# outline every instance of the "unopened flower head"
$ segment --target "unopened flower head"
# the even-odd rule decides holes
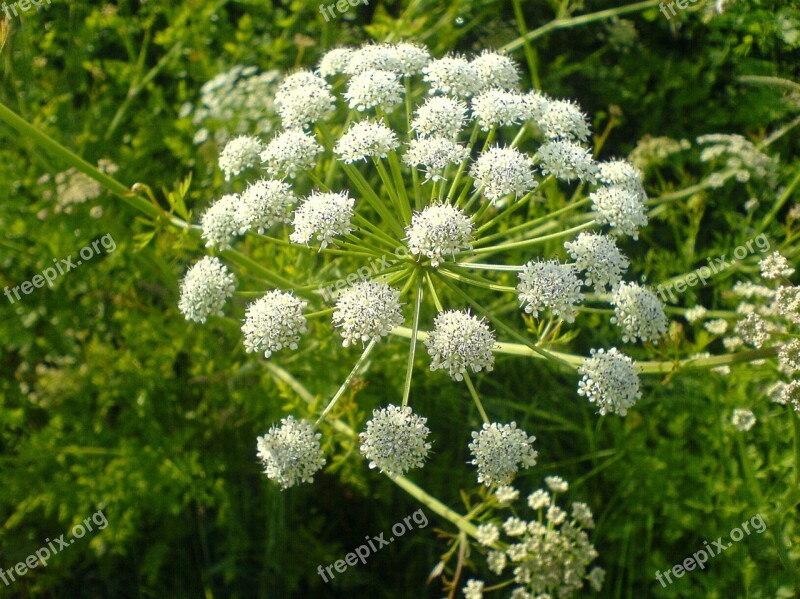
[[[629,267],[629,260],[619,249],[614,239],[609,236],[593,232],[581,232],[573,242],[565,242],[564,246],[571,258],[575,261],[575,265],[578,271],[585,272],[584,283],[588,286],[593,285],[597,293],[604,293],[607,287],[613,288],[621,281],[621,277]]]
[[[271,357],[272,353],[277,352],[284,348],[297,349],[300,335],[306,332],[306,319],[303,312],[308,303],[295,297],[290,293],[274,290],[249,305],[246,310],[244,323],[241,329],[244,336],[244,344],[247,352],[263,352],[266,358]]]
[[[426,180],[438,181],[444,179],[444,171],[447,166],[460,163],[469,157],[468,149],[446,138],[440,137],[431,137],[411,140],[408,145],[404,160],[411,167],[423,166],[426,174]]]
[[[600,187],[590,195],[596,215],[595,220],[600,224],[609,224],[619,233],[631,236],[634,239],[638,239],[638,230],[647,225],[648,219],[643,196],[638,191],[627,186],[618,185]]]
[[[517,287],[520,302],[524,307],[524,311],[538,318],[539,312],[549,308],[553,314],[562,318],[568,322],[573,322],[577,312],[574,306],[583,301],[584,297],[580,290],[581,284],[574,266],[569,264],[562,264],[556,259],[544,261],[531,261],[526,264],[523,270],[519,275],[520,282]]]
[[[686,320],[690,323],[694,323],[703,320],[706,316],[708,312],[706,308],[701,305],[696,305],[691,308],[687,309],[685,315]]]
[[[788,375],[793,375],[795,372],[800,371],[800,339],[794,339],[781,346],[778,354],[779,362],[779,367],[782,372]]]
[[[518,499],[520,494],[518,490],[509,485],[502,485],[497,488],[494,494],[498,504],[501,507],[505,507],[513,503]]]
[[[222,309],[235,290],[235,277],[217,257],[205,256],[188,270],[180,286],[180,296],[178,307],[187,320],[204,323],[210,315],[223,315]]]
[[[261,179],[249,185],[241,195],[237,215],[237,221],[239,225],[239,233],[242,234],[249,230],[254,229],[261,233],[278,223],[289,223],[291,219],[291,212],[298,200],[288,183],[279,180]]]
[[[531,157],[511,147],[494,147],[483,153],[472,166],[470,173],[475,180],[475,190],[482,190],[483,195],[495,205],[507,195],[512,194],[517,198],[535,189],[538,184],[534,177],[534,163]]]
[[[546,508],[550,506],[551,498],[548,492],[543,489],[539,489],[528,495],[527,502],[530,508],[534,510],[538,510]]]
[[[747,344],[760,349],[769,338],[769,335],[766,321],[760,316],[754,313],[746,314],[744,319],[738,321],[735,327],[735,331]]]
[[[369,468],[376,468],[393,475],[401,475],[414,468],[423,467],[432,444],[426,441],[430,431],[425,424],[427,419],[414,414],[411,407],[399,407],[390,405],[383,409],[373,411],[373,417],[367,424],[366,430],[360,435],[361,452],[369,462]]]
[[[663,304],[652,291],[635,283],[622,282],[616,287],[611,302],[614,306],[614,315],[611,319],[611,323],[616,323],[622,330],[622,339],[626,342],[639,339],[643,342],[651,341],[654,345],[667,331],[668,321],[664,312]]]
[[[290,236],[290,241],[295,243],[308,244],[314,238],[320,242],[321,248],[325,248],[337,236],[345,235],[352,230],[351,223],[353,216],[354,201],[346,192],[336,193],[322,193],[315,191],[296,209],[294,216],[294,230]]]
[[[770,308],[773,313],[779,314],[788,320],[796,324],[800,324],[800,286],[782,286],[775,290],[774,297]]]
[[[595,179],[597,172],[597,166],[590,151],[575,142],[564,140],[556,140],[545,143],[539,147],[536,156],[543,174],[551,175],[560,180],[571,181],[576,179],[592,183]]]
[[[483,599],[484,582],[479,580],[473,579],[468,579],[466,586],[461,590],[464,594],[465,599]]]
[[[492,87],[509,90],[516,90],[519,86],[520,77],[517,66],[513,59],[505,55],[489,51],[484,51],[481,55],[472,60],[472,65],[477,69],[483,87]]]
[[[471,243],[473,239],[473,227],[468,216],[451,204],[434,204],[413,215],[411,223],[406,229],[409,250],[413,255],[422,256],[431,259],[431,264],[435,269],[447,255],[453,255],[461,251],[471,249]]]
[[[260,157],[265,166],[266,171],[272,176],[284,176],[292,178],[296,177],[299,172],[312,168],[315,164],[317,156],[324,150],[314,137],[299,129],[291,129],[281,133],[271,141],[261,153]]]
[[[734,409],[731,421],[732,425],[738,430],[742,432],[748,431],[756,424],[756,418],[751,410],[747,409]]]
[[[418,108],[415,116],[411,123],[412,130],[420,137],[442,137],[454,140],[462,130],[467,120],[467,106],[462,100],[445,96],[433,96],[427,98]]]
[[[547,105],[543,115],[539,120],[539,125],[546,137],[552,140],[563,140],[586,141],[590,134],[590,130],[587,118],[578,105],[569,100],[551,100]]]
[[[347,165],[357,161],[373,158],[384,158],[392,151],[398,147],[399,142],[395,133],[381,121],[375,122],[364,120],[352,125],[336,144],[334,151]]]
[[[360,342],[364,343],[387,335],[394,328],[404,323],[399,299],[399,291],[382,282],[363,280],[342,291],[337,300],[336,309],[333,314],[333,324],[340,328],[344,347]]]
[[[534,437],[517,428],[516,422],[510,424],[484,423],[480,431],[472,433],[472,442],[468,445],[473,457],[472,464],[478,466],[478,482],[488,486],[495,484],[505,485],[510,483],[520,468],[528,468],[535,465],[538,454],[533,447]]]
[[[785,405],[791,405],[795,411],[800,412],[800,380],[794,380],[785,384],[780,388],[780,392],[778,402]]]
[[[615,413],[625,417],[627,412],[641,397],[639,374],[632,359],[614,348],[607,351],[603,349],[598,350],[592,349],[591,356],[585,360],[577,372],[583,376],[578,387],[578,394],[585,397],[591,402],[596,403],[600,414]]]
[[[219,167],[225,175],[226,181],[246,170],[258,164],[260,154],[264,149],[263,143],[257,137],[243,135],[233,139],[226,144],[219,156]]]
[[[223,250],[230,248],[232,239],[239,234],[241,228],[239,219],[240,197],[235,194],[227,194],[212,204],[201,217],[201,236],[207,248],[216,248]]]
[[[759,264],[761,271],[761,276],[767,279],[772,279],[785,278],[790,276],[795,272],[794,268],[790,266],[788,260],[778,252],[776,251],[760,261]]]
[[[404,88],[396,74],[385,70],[367,70],[353,77],[350,81],[344,96],[349,102],[349,108],[363,112],[373,108],[390,109],[401,102],[404,92]]]
[[[279,483],[283,490],[302,483],[311,483],[316,472],[325,465],[325,460],[319,441],[321,435],[315,432],[308,421],[298,421],[292,416],[282,419],[280,427],[272,426],[269,432],[257,439],[257,454],[264,466],[267,477]]]
[[[455,381],[462,381],[468,369],[475,373],[483,370],[492,371],[494,363],[494,356],[492,352],[495,341],[495,335],[484,321],[464,311],[450,310],[439,314],[434,321],[434,327],[425,341],[431,360],[431,371],[442,369],[446,370]]]
[[[442,94],[464,98],[477,94],[484,85],[478,68],[464,57],[455,55],[456,56],[448,56],[430,61],[423,71],[425,81],[430,84],[430,94]]]
[[[554,493],[566,493],[569,488],[569,483],[559,476],[545,476],[545,482],[549,489]]]

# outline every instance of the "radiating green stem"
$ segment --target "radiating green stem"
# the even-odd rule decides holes
[[[471,378],[468,372],[464,372],[464,379],[465,381],[471,396],[482,418],[484,423],[489,423],[490,421],[474,386],[471,380]]]
[[[590,221],[580,225],[552,234],[516,242],[511,242],[494,246],[478,248],[468,251],[461,252],[456,255],[466,255],[470,254],[475,255],[495,253],[508,250],[524,248],[537,245],[555,239],[571,235],[595,226],[595,221]]]
[[[412,333],[410,343],[406,374],[404,384],[402,406],[404,407],[408,404],[410,393],[414,363],[417,339],[417,333],[419,329],[419,320],[423,295],[422,273],[416,276],[417,282],[417,291],[415,301],[413,318]]]
[[[353,379],[361,368],[371,352],[378,342],[378,338],[373,338],[368,344],[356,364],[332,399],[320,415],[314,426],[315,430],[317,428],[339,401],[342,396],[349,387]]]

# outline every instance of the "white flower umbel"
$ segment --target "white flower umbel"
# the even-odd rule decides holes
[[[776,402],[786,405],[791,405],[795,411],[800,412],[800,380],[794,380],[788,383],[782,385]]]
[[[586,141],[590,134],[590,130],[587,118],[578,105],[569,100],[550,100],[547,105],[538,123],[545,136],[552,140],[561,140]]]
[[[790,266],[788,260],[777,251],[758,262],[761,270],[761,276],[766,279],[772,279],[785,278],[790,276],[795,272],[794,268]]]
[[[694,323],[703,320],[707,316],[708,310],[704,306],[700,305],[696,305],[691,308],[687,309],[684,316],[688,323]]]
[[[433,60],[423,69],[424,81],[430,84],[430,95],[441,94],[465,98],[472,96],[479,92],[484,85],[478,68],[464,57],[455,55]]]
[[[311,483],[316,472],[325,465],[325,460],[319,441],[321,435],[315,432],[308,421],[297,421],[292,415],[281,420],[281,427],[272,426],[267,434],[257,438],[257,456],[262,461],[267,477],[279,484],[283,490],[302,483]]]
[[[496,524],[489,522],[478,526],[476,530],[476,538],[481,545],[490,546],[499,540],[500,531]]]
[[[284,176],[293,178],[300,172],[314,167],[318,154],[324,150],[314,137],[299,129],[292,129],[283,132],[273,139],[260,154],[261,161],[264,163],[266,171],[272,176]]]
[[[434,328],[429,334],[425,342],[431,361],[431,371],[442,369],[446,370],[455,381],[462,381],[465,373],[470,370],[474,373],[484,370],[489,371],[493,370],[494,358],[492,351],[495,341],[495,335],[484,321],[464,311],[451,310],[438,314],[434,322]]]
[[[344,73],[353,54],[353,50],[349,48],[334,48],[323,55],[317,67],[317,73],[323,77],[330,77]]]
[[[224,173],[226,181],[246,170],[258,164],[260,154],[264,149],[262,141],[255,137],[243,135],[233,139],[226,144],[219,156],[219,164],[220,170]]]
[[[399,300],[400,295],[399,291],[382,282],[370,281],[360,281],[342,291],[338,297],[332,323],[341,330],[344,348],[359,342],[363,343],[388,335],[391,330],[403,323],[402,309]]]
[[[652,291],[635,283],[622,282],[617,287],[610,302],[614,305],[614,315],[610,322],[617,324],[622,330],[622,338],[624,342],[633,341],[639,339],[643,342],[651,341],[654,345],[666,333],[668,324],[662,303]]]
[[[318,121],[327,119],[333,114],[335,107],[335,98],[326,86],[311,85],[295,88],[281,92],[276,95],[275,101],[281,121],[285,129],[289,129],[297,127],[305,127]]]
[[[779,360],[779,368],[783,373],[792,376],[795,372],[800,371],[800,339],[795,339],[783,345],[780,348],[778,356]]]
[[[578,394],[585,397],[591,402],[596,404],[600,414],[615,413],[625,417],[629,408],[634,406],[641,397],[639,374],[632,359],[612,347],[609,351],[591,349],[591,357],[586,359],[577,372],[583,377],[578,386]]]
[[[479,580],[473,579],[468,579],[466,584],[462,590],[465,599],[483,599],[484,582]]]
[[[375,122],[365,120],[352,125],[339,140],[334,149],[335,154],[348,164],[361,160],[367,160],[372,157],[386,158],[387,154],[397,148],[399,144],[396,134],[381,121]]]
[[[392,475],[401,475],[414,468],[423,467],[432,444],[426,441],[430,431],[425,425],[427,419],[414,414],[411,407],[399,407],[390,405],[383,409],[373,411],[373,418],[367,422],[366,430],[360,434],[361,452],[369,462],[369,468],[377,468]]]
[[[735,327],[735,333],[739,335],[747,344],[760,349],[769,338],[769,335],[766,321],[760,316],[754,313],[746,314],[744,319],[738,321]]]
[[[241,195],[238,210],[236,217],[239,227],[239,235],[254,228],[259,234],[279,223],[291,223],[291,212],[298,200],[288,183],[279,180],[261,179],[249,185]]]
[[[519,275],[520,282],[517,287],[520,302],[525,312],[538,318],[540,311],[549,308],[555,315],[559,316],[568,322],[573,322],[576,314],[575,305],[583,301],[584,297],[580,291],[581,283],[577,276],[576,268],[569,264],[562,264],[556,259],[544,261],[529,261]]]
[[[401,42],[394,46],[394,54],[400,65],[397,72],[402,75],[408,77],[415,75],[420,74],[426,65],[430,62],[431,58],[429,51],[426,47],[405,42]]]
[[[641,175],[640,171],[632,164],[625,160],[614,160],[599,164],[598,180],[607,185],[619,185],[628,186],[637,189],[642,189],[643,194]]]
[[[510,90],[516,90],[519,86],[520,77],[516,63],[510,57],[494,52],[488,51],[484,51],[481,55],[472,60],[472,65],[477,68],[481,81],[483,87],[492,87]]]
[[[303,312],[307,305],[306,301],[301,300],[288,293],[277,290],[273,290],[249,305],[246,310],[244,323],[241,329],[244,336],[244,344],[247,352],[263,352],[266,358],[286,347],[293,350],[297,349],[300,335],[307,331],[306,320]]]
[[[448,139],[439,137],[410,140],[404,159],[407,164],[413,168],[419,165],[423,166],[426,174],[426,180],[438,181],[444,179],[444,169],[451,164],[458,164],[469,157],[469,150]]]
[[[560,180],[571,181],[575,179],[593,183],[597,173],[597,166],[590,151],[571,141],[556,140],[544,143],[537,151],[536,157],[543,174],[551,175]]]
[[[313,72],[306,70],[299,70],[283,78],[279,86],[275,99],[275,103],[280,103],[279,99],[287,93],[295,90],[299,90],[315,88],[329,90],[331,88],[325,80]]]
[[[741,432],[747,432],[756,424],[756,418],[752,411],[748,409],[734,409],[732,414],[731,423],[735,428]]]
[[[646,226],[648,222],[644,197],[634,189],[628,186],[614,185],[599,188],[589,196],[596,214],[595,221],[600,224],[609,224],[619,233],[631,236],[634,240],[638,239],[638,229]]]
[[[483,130],[487,131],[496,126],[507,126],[516,125],[533,118],[532,106],[525,95],[518,92],[513,92],[495,88],[488,88],[472,99],[471,106],[473,115]]]
[[[345,191],[340,193],[322,193],[315,191],[303,201],[294,214],[294,229],[289,238],[293,243],[308,244],[315,237],[323,249],[337,236],[345,235],[352,230],[351,223],[353,216],[354,200]]]
[[[774,297],[770,307],[771,312],[779,315],[796,324],[800,324],[800,286],[782,286],[775,290]]]
[[[405,89],[395,73],[383,70],[367,70],[353,77],[350,81],[344,96],[348,101],[350,108],[362,112],[377,107],[385,110],[389,110],[401,102]]]
[[[477,160],[472,166],[470,172],[475,181],[475,190],[482,190],[484,196],[494,204],[510,194],[518,197],[535,189],[538,184],[534,177],[534,163],[531,157],[511,147],[493,147],[479,156]]]
[[[238,213],[240,202],[239,196],[235,194],[227,194],[212,204],[201,217],[201,236],[207,248],[216,248],[223,250],[230,248],[232,239],[240,233],[240,227]]]
[[[428,257],[431,261],[431,266],[437,268],[447,254],[453,255],[459,251],[471,249],[471,243],[473,239],[473,226],[468,216],[455,207],[449,204],[435,204],[425,208],[422,212],[416,213],[412,216],[412,222],[406,229],[409,251],[414,255]]]
[[[545,482],[549,489],[554,493],[567,493],[569,486],[568,482],[563,479],[559,476],[545,476]]]
[[[349,60],[345,69],[346,73],[352,75],[358,75],[367,71],[376,70],[388,71],[398,75],[403,72],[404,66],[399,55],[393,46],[389,44],[373,44],[363,46],[353,51],[350,55]]]
[[[520,468],[526,469],[535,465],[538,453],[532,446],[536,438],[528,435],[525,431],[518,429],[514,421],[509,424],[485,423],[479,432],[472,432],[472,442],[468,445],[473,457],[472,464],[478,466],[478,482],[488,486],[495,484],[505,485],[510,483]]]
[[[210,315],[223,315],[222,309],[235,290],[235,277],[217,257],[205,256],[188,270],[180,285],[180,298],[178,304],[178,308],[187,320],[201,323],[205,323]]]
[[[467,106],[462,100],[445,96],[434,96],[426,98],[423,104],[417,108],[416,115],[411,123],[411,129],[420,137],[442,137],[455,140],[467,121]]]
[[[564,243],[565,248],[570,256],[575,262],[578,270],[585,273],[584,283],[588,286],[593,285],[597,293],[604,293],[609,285],[612,288],[620,282],[622,276],[629,267],[629,260],[619,249],[613,238],[599,233],[591,232],[581,232],[574,241]]]

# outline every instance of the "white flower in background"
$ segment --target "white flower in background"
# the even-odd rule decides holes
[[[464,57],[455,55],[432,60],[423,70],[424,76],[424,81],[430,84],[430,94],[442,94],[464,98],[472,96],[479,92],[484,85],[478,68]]]
[[[492,351],[495,341],[495,335],[484,321],[464,311],[451,310],[438,314],[434,322],[434,328],[429,334],[425,342],[431,361],[431,371],[442,369],[446,370],[455,381],[461,381],[468,369],[474,373],[493,370],[494,358]]]
[[[731,424],[738,430],[742,432],[747,432],[756,424],[756,418],[751,410],[747,409],[734,409],[731,420]]]
[[[352,125],[339,140],[334,149],[335,154],[348,164],[362,160],[367,160],[373,157],[385,158],[388,153],[399,147],[399,142],[395,133],[381,121],[375,122],[365,120]]]
[[[480,543],[485,546],[491,546],[499,539],[500,531],[496,524],[489,522],[490,523],[485,523],[478,526],[476,532],[476,537],[479,542]]]
[[[793,375],[796,371],[800,371],[800,339],[794,339],[781,346],[778,354],[779,360],[779,369],[784,373],[788,375]]]
[[[790,266],[788,260],[777,251],[758,262],[761,270],[761,276],[767,279],[771,279],[786,278],[790,276],[795,272],[794,268]]]
[[[468,149],[448,139],[440,137],[431,137],[411,140],[408,145],[404,160],[410,167],[423,166],[426,174],[425,180],[438,181],[444,179],[444,169],[451,164],[459,164],[470,156]]]
[[[594,286],[596,293],[604,293],[607,287],[613,288],[621,281],[621,277],[629,267],[629,260],[619,249],[613,238],[599,233],[589,232],[581,232],[573,242],[564,242],[564,247],[573,260],[578,271],[585,272],[584,283],[588,286]]]
[[[546,520],[554,526],[559,526],[565,522],[567,517],[567,512],[555,505],[551,505],[548,509],[546,513]]]
[[[780,393],[777,402],[786,405],[791,405],[795,411],[800,412],[800,380],[794,380],[785,384],[780,389]]]
[[[315,164],[318,154],[323,151],[322,146],[317,142],[316,138],[298,129],[292,129],[283,132],[273,139],[260,154],[260,158],[268,174],[272,176],[283,176],[294,178],[300,171],[311,169]]]
[[[333,114],[335,107],[335,98],[327,87],[310,85],[306,86],[290,89],[276,95],[275,101],[281,121],[285,129],[300,127],[305,127],[318,121],[327,119]]]
[[[572,507],[572,516],[582,528],[587,529],[594,528],[595,524],[592,513],[588,505],[582,502],[573,502]]]
[[[323,249],[337,236],[345,235],[352,230],[351,223],[353,215],[354,200],[345,192],[338,193],[322,193],[315,191],[304,200],[294,213],[294,229],[289,238],[294,243],[308,244],[315,237]]]
[[[597,173],[597,166],[590,151],[571,141],[557,140],[544,143],[539,147],[536,156],[543,174],[551,175],[560,180],[571,181],[575,179],[593,183]]]
[[[454,255],[458,252],[471,249],[471,243],[473,239],[473,227],[468,216],[455,207],[449,204],[434,204],[413,215],[411,224],[406,229],[409,251],[414,255],[427,257],[431,260],[431,264],[435,269],[441,263],[446,255]]]
[[[267,477],[279,483],[283,490],[302,483],[311,483],[316,472],[325,465],[325,460],[319,441],[321,435],[315,432],[309,422],[295,420],[292,415],[281,420],[281,427],[272,426],[267,434],[257,438],[257,454],[264,466]]]
[[[239,226],[238,234],[243,234],[247,231],[253,229],[260,233],[279,223],[291,223],[291,212],[298,200],[288,183],[279,180],[261,179],[249,185],[240,196],[236,219]]]
[[[648,221],[644,199],[640,193],[628,186],[615,185],[599,188],[590,195],[596,214],[595,219],[598,224],[608,224],[622,234],[631,236],[634,240],[638,239],[638,230],[647,225]]]
[[[394,289],[385,283],[365,280],[358,282],[342,291],[337,300],[336,309],[333,314],[333,324],[341,330],[344,348],[359,342],[364,343],[385,336],[394,328],[401,325],[403,321],[399,290]]]
[[[498,504],[501,507],[508,506],[519,498],[519,491],[513,487],[508,485],[502,485],[497,488],[494,494]]]
[[[685,315],[687,322],[692,323],[703,320],[705,317],[708,311],[706,308],[700,305],[696,305],[691,308],[687,309]]]
[[[704,328],[710,333],[714,335],[723,335],[728,329],[728,322],[723,319],[717,319],[708,321],[704,324]]]
[[[238,215],[240,200],[239,196],[235,194],[228,194],[213,203],[206,211],[201,218],[201,236],[207,248],[216,248],[223,250],[230,248],[232,239],[239,233],[241,227]]]
[[[526,469],[535,465],[538,452],[531,446],[535,440],[535,436],[530,436],[524,431],[517,428],[516,422],[510,424],[484,423],[482,429],[477,432],[472,432],[473,441],[468,445],[473,457],[472,464],[478,466],[478,482],[488,486],[495,484],[509,484],[520,468]]]
[[[349,102],[349,107],[362,112],[377,107],[387,110],[402,102],[402,97],[404,93],[404,88],[396,74],[383,70],[368,70],[354,76],[350,81],[344,96]]]
[[[260,154],[264,148],[263,143],[258,138],[250,136],[242,135],[232,140],[226,144],[219,156],[219,167],[225,175],[226,181],[246,170],[258,164]]]
[[[538,123],[545,136],[552,140],[568,140],[585,142],[591,134],[587,118],[578,105],[569,100],[550,100],[547,105]]]
[[[344,73],[352,57],[353,50],[349,48],[335,48],[325,53],[320,60],[317,69],[317,73],[323,77],[328,77],[338,75]]]
[[[783,286],[775,290],[774,298],[770,308],[771,312],[778,314],[790,321],[796,324],[800,324],[800,286]]]
[[[561,264],[558,259],[543,261],[529,261],[519,275],[520,282],[517,287],[520,302],[524,307],[524,311],[538,319],[540,311],[549,308],[553,314],[562,318],[568,322],[573,322],[576,314],[575,305],[583,301],[584,297],[580,290],[581,284],[574,266],[569,264]]]
[[[246,310],[244,323],[241,329],[244,336],[244,344],[247,352],[263,352],[266,359],[285,347],[296,351],[301,334],[307,332],[306,319],[303,312],[308,303],[295,297],[290,293],[274,290],[249,305]]]
[[[201,323],[205,323],[210,315],[223,316],[222,308],[235,291],[235,277],[217,257],[205,256],[188,270],[180,285],[180,298],[178,304],[178,308],[187,320]]]
[[[416,114],[411,123],[411,129],[420,137],[442,137],[454,140],[462,130],[467,120],[467,106],[462,100],[445,96],[433,96],[425,99],[424,103],[417,108]]]
[[[550,495],[543,489],[539,489],[528,495],[527,502],[530,508],[534,510],[540,510],[549,507],[551,500]]]
[[[501,551],[490,551],[487,556],[487,565],[490,571],[498,575],[501,575],[507,564],[507,558],[505,553]]]
[[[535,189],[539,185],[534,176],[534,163],[531,157],[511,147],[494,147],[481,154],[469,172],[475,180],[475,190],[482,190],[483,195],[495,205],[509,194],[513,194],[517,198]]]
[[[361,452],[369,462],[369,466],[394,475],[401,475],[414,468],[423,467],[432,444],[426,441],[430,431],[425,425],[427,419],[414,414],[410,407],[399,407],[390,405],[383,409],[373,411],[373,418],[367,422],[366,431],[360,434]]]
[[[662,303],[652,291],[635,283],[622,282],[616,287],[611,302],[614,306],[614,317],[611,318],[611,322],[616,324],[621,328],[623,333],[622,338],[624,342],[633,341],[639,339],[643,342],[651,341],[654,345],[666,333],[668,324]]]
[[[506,126],[517,125],[534,117],[534,108],[528,96],[515,91],[507,91],[496,88],[487,88],[471,100],[472,114],[483,130],[487,131],[496,126]]]
[[[464,594],[465,599],[483,599],[483,593],[484,583],[481,581],[473,579],[470,579],[462,590]]]
[[[578,371],[582,378],[578,386],[578,395],[586,397],[591,403],[597,403],[599,414],[615,413],[625,417],[629,408],[634,406],[641,397],[639,374],[633,360],[615,348],[606,351],[602,349],[598,350],[592,349],[590,357],[586,359]]]
[[[566,493],[569,488],[569,483],[559,476],[545,476],[545,482],[548,488],[554,493]]]
[[[735,327],[735,332],[742,338],[744,342],[756,348],[762,347],[769,337],[766,321],[760,316],[754,313],[746,314],[744,319],[738,321]]]
[[[481,80],[482,87],[494,87],[509,90],[516,90],[519,86],[520,77],[517,66],[513,59],[505,55],[489,51],[484,51],[481,55],[473,59],[471,64],[477,69]]]

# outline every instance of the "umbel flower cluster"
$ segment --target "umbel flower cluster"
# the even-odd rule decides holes
[[[492,371],[505,343],[515,342],[532,356],[574,370],[581,378],[577,392],[595,404],[600,414],[626,414],[641,396],[638,366],[618,348],[593,350],[590,358],[563,359],[545,347],[552,337],[531,338],[522,319],[539,318],[550,332],[574,322],[586,301],[610,302],[621,342],[657,344],[668,328],[659,297],[641,284],[623,281],[630,263],[617,244],[620,236],[635,239],[647,223],[646,196],[638,170],[624,160],[596,162],[590,149],[590,122],[575,102],[520,89],[519,67],[507,56],[488,51],[472,58],[455,54],[433,59],[423,46],[403,43],[334,49],[323,56],[316,71],[300,70],[281,79],[273,103],[284,127],[269,138],[244,134],[227,142],[218,163],[231,189],[202,211],[199,226],[206,247],[213,253],[235,248],[244,234],[287,251],[305,251],[310,259],[327,262],[340,279],[297,284],[261,265],[275,285],[246,308],[241,329],[246,350],[269,358],[302,347],[306,332],[324,328],[323,318],[330,317],[330,332],[341,337],[342,348],[357,347],[363,352],[350,375],[313,425],[287,419],[258,442],[267,475],[285,488],[307,481],[323,463],[315,433],[377,343],[388,337],[411,340],[403,394],[376,411],[360,437],[361,451],[372,467],[396,476],[426,463],[432,446],[425,420],[408,404],[417,346],[426,348],[430,367],[465,385],[483,422],[469,446],[478,481],[488,486],[510,483],[519,470],[535,465],[534,437],[510,422],[492,422],[484,408],[471,377]],[[190,268],[181,285],[180,309],[187,319],[200,322],[218,314],[234,292],[233,276],[219,258],[206,258]],[[574,199],[556,211],[545,209],[544,188],[560,185],[568,186]],[[485,307],[486,297],[497,292],[519,302],[519,315],[499,314]],[[393,254],[392,264],[378,273],[358,266]],[[310,291],[317,284],[333,294]],[[551,247],[552,257],[541,256],[543,247]],[[484,257],[503,256],[490,264]]]
[[[593,590],[599,592],[606,572],[600,567],[588,568],[598,555],[586,532],[594,527],[593,515],[588,505],[582,502],[573,502],[569,510],[562,509],[557,502],[559,495],[568,492],[569,484],[558,476],[548,476],[545,480],[547,488],[536,490],[527,497],[527,506],[534,515],[529,521],[521,518],[516,510],[503,519],[491,518],[477,528],[478,543],[486,550],[486,563],[489,571],[505,579],[498,584],[492,584],[492,588],[511,588],[511,593],[503,595],[514,599],[570,598],[580,592],[587,581]],[[512,509],[521,494],[513,486],[499,486],[494,492],[495,506],[503,511]],[[466,599],[482,599],[486,584],[479,579],[469,579],[463,589]]]

